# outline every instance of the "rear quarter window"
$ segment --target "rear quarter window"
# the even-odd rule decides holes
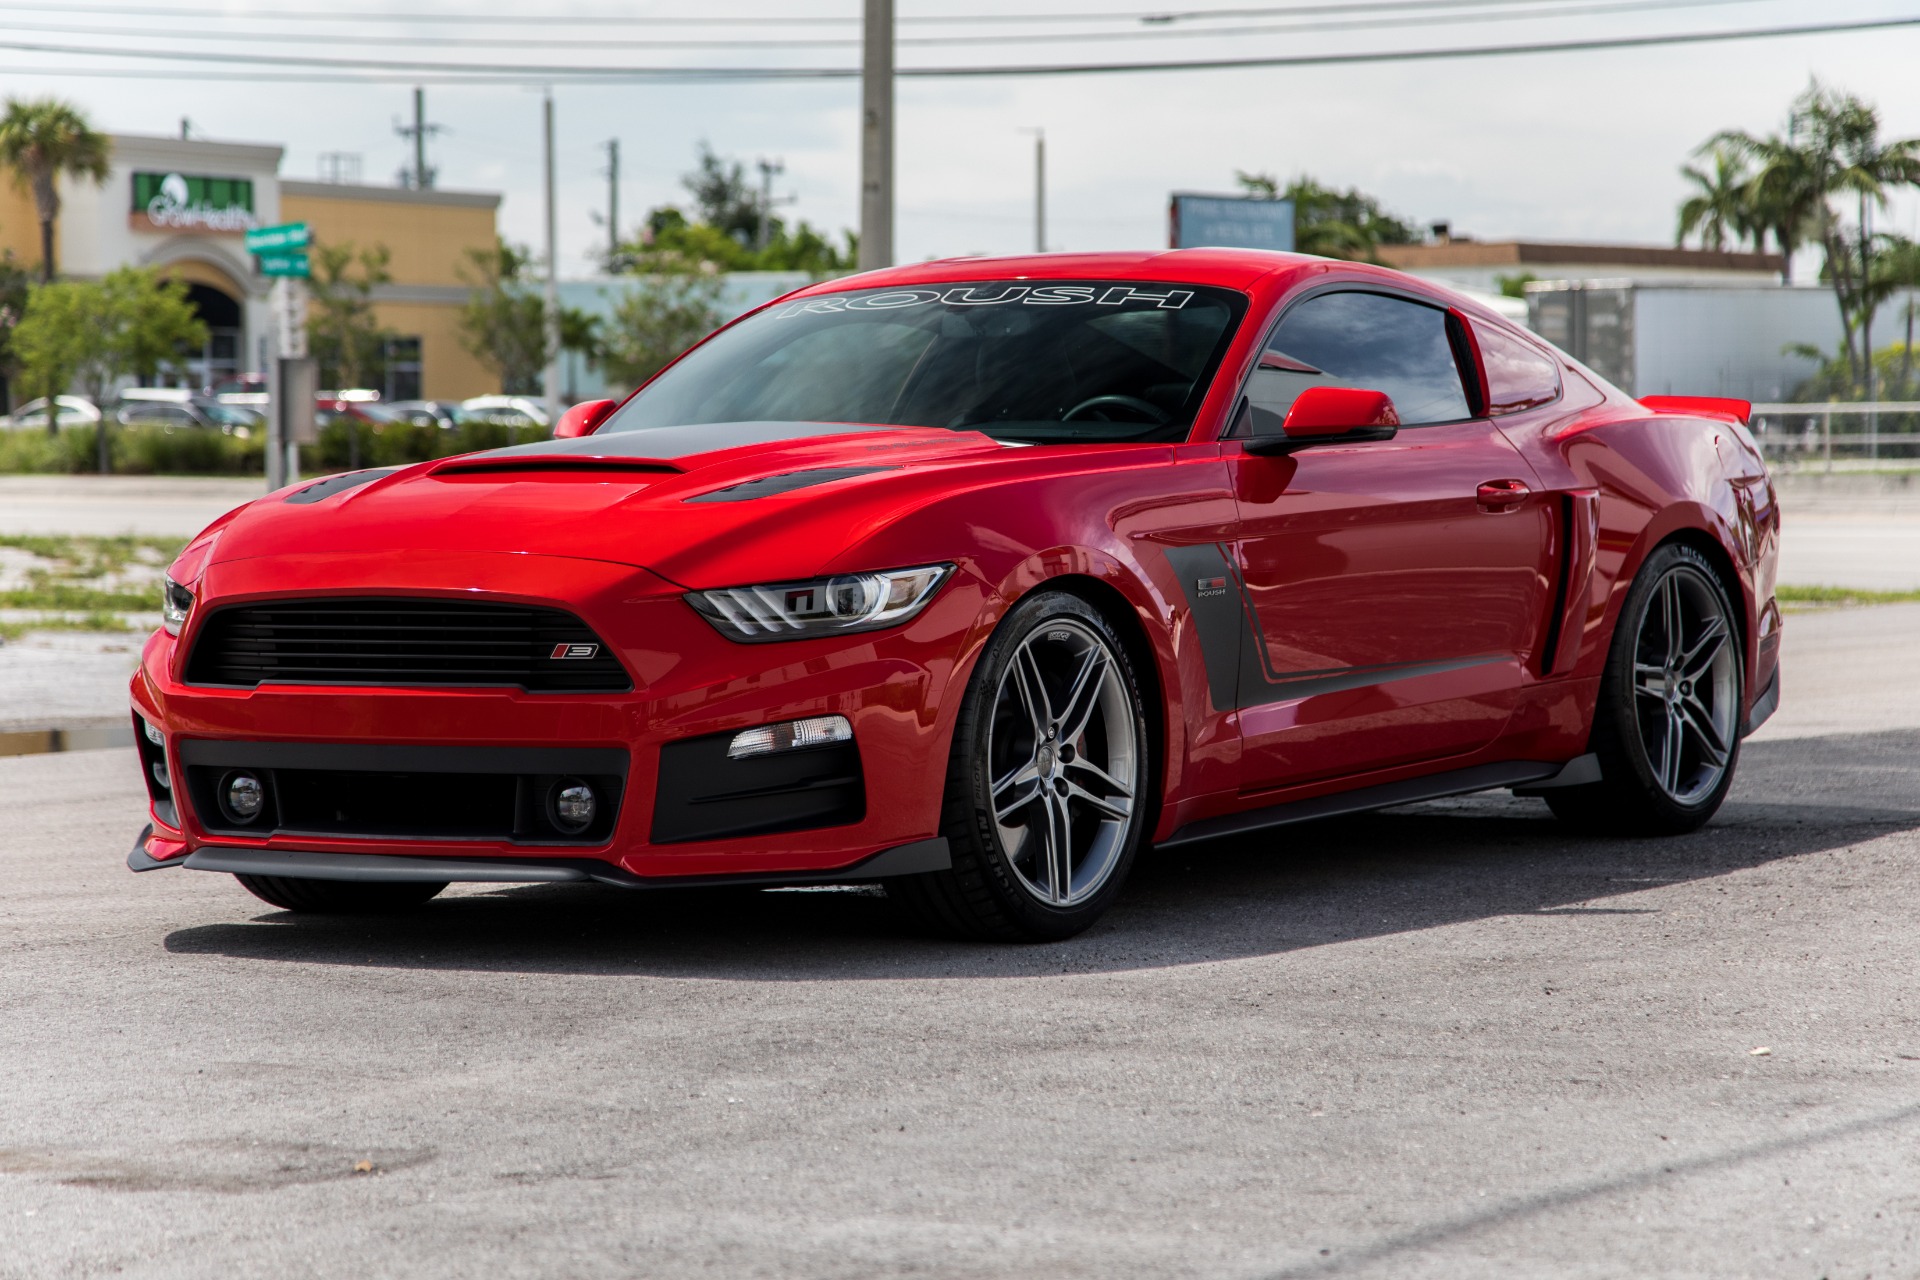
[[[1475,321],[1473,327],[1487,381],[1489,415],[1496,416],[1515,413],[1549,404],[1560,398],[1562,389],[1557,363],[1541,349],[1504,331]]]

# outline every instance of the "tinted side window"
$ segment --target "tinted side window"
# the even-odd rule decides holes
[[[1510,414],[1550,403],[1561,395],[1561,381],[1557,365],[1545,352],[1529,343],[1490,326],[1474,323],[1474,330],[1488,384],[1489,414],[1494,415]]]
[[[1273,334],[1248,390],[1255,415],[1271,414],[1282,418],[1300,392],[1315,385],[1360,388],[1385,392],[1392,400],[1405,426],[1462,420],[1472,416],[1448,331],[1445,310],[1380,294],[1344,292],[1316,296],[1288,310]],[[1255,431],[1278,431],[1279,422],[1258,422]]]

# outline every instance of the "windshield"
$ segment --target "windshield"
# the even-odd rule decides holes
[[[785,303],[751,316],[693,351],[625,404],[596,434],[708,423],[760,421],[911,425],[983,432],[997,439],[1033,443],[1184,439],[1247,302],[1238,292],[1204,286],[1106,281],[991,281],[828,294]]]

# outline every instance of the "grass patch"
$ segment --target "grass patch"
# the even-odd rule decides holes
[[[54,610],[89,613],[109,613],[117,611],[151,611],[158,608],[159,581],[163,571],[185,544],[179,538],[130,535],[107,537],[0,535],[0,547],[22,551],[44,563],[28,569],[26,585],[0,590],[0,608]],[[98,585],[110,576],[120,580],[113,586]]]
[[[1902,591],[1883,591],[1827,586],[1776,586],[1776,600],[1783,605],[1824,606],[1850,606],[1907,603],[1920,603],[1920,590]]]
[[[76,618],[63,616],[5,622],[0,622],[0,639],[15,640],[28,633],[56,631],[107,633],[127,633],[137,629],[127,619],[115,612],[95,611]]]

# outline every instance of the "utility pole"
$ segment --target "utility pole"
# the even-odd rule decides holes
[[[1046,175],[1045,136],[1043,128],[1034,127],[1022,131],[1033,133],[1035,141],[1035,253],[1047,252],[1046,233]]]
[[[774,177],[784,172],[784,166],[781,161],[762,158],[756,162],[761,174],[761,190],[758,205],[758,224],[756,238],[756,252],[765,252],[770,242],[770,222],[773,203],[772,186]]]
[[[412,144],[413,160],[411,167],[403,167],[399,175],[401,186],[422,190],[433,188],[436,172],[428,167],[426,157],[426,141],[429,136],[442,130],[442,125],[427,123],[424,101],[424,89],[416,86],[413,91],[413,122],[411,126],[400,124],[397,119],[394,126],[395,133]]]
[[[894,0],[864,0],[862,92],[862,195],[858,266],[862,271],[890,266],[893,262],[894,128]]]
[[[548,356],[543,379],[544,407],[550,426],[558,421],[560,410],[561,363],[560,358],[560,323],[558,295],[554,104],[549,86],[543,93],[546,273],[544,297],[545,336]]]
[[[607,225],[609,237],[608,248],[608,268],[611,272],[613,262],[618,253],[619,246],[618,223],[620,167],[619,160],[619,139],[609,139],[604,144],[608,153],[608,164],[607,175],[609,180]]]

